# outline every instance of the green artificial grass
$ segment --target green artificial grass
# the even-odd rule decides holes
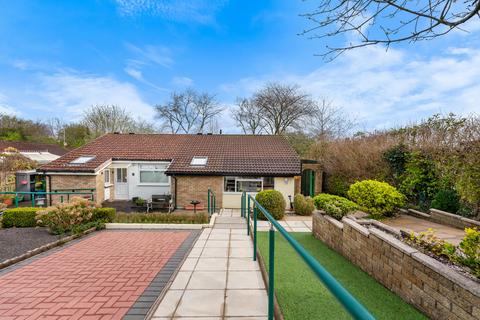
[[[280,234],[276,231],[275,252],[275,289],[278,301],[285,319],[352,319],[347,312],[321,282]],[[384,287],[374,279],[354,265],[338,253],[332,250],[319,240],[314,238],[311,233],[290,233],[294,238],[306,249],[361,303],[378,319],[427,319],[423,314]],[[258,232],[258,243],[261,254],[268,268],[268,232]]]

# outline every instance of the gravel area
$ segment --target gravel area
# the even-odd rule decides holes
[[[0,262],[20,255],[28,251],[59,239],[59,236],[49,234],[45,228],[7,228],[5,229],[0,229]]]

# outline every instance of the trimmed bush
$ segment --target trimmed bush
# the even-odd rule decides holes
[[[3,213],[2,226],[3,228],[18,227],[35,227],[37,224],[35,218],[37,211],[44,209],[42,208],[33,208],[28,207],[24,208],[16,208],[8,209]]]
[[[405,196],[396,189],[396,188],[385,182],[381,182],[376,180],[362,180],[364,181],[357,182],[351,185],[348,192],[348,197],[353,201],[359,205],[361,209],[371,214],[375,218],[380,218],[384,216],[389,216],[393,214],[395,209],[404,205],[405,201]]]
[[[116,209],[114,208],[110,208],[106,207],[104,208],[95,208],[93,211],[92,217],[92,221],[100,221],[105,223],[109,223],[114,221],[116,213]]]
[[[294,198],[294,210],[297,215],[307,216],[311,215],[313,211],[315,208],[314,203],[312,198],[303,196],[302,194],[296,194]]]
[[[285,200],[283,196],[279,191],[275,190],[266,190],[258,193],[255,198],[259,203],[261,205],[277,220],[283,219],[285,212],[286,204]],[[258,218],[262,220],[266,220],[266,218],[260,210],[258,210]]]
[[[36,218],[37,224],[46,226],[52,234],[63,234],[72,231],[74,227],[86,223],[91,222],[94,210],[95,209],[87,199],[76,197],[72,198],[70,203],[64,203],[55,205],[55,206],[46,208],[37,212]]]
[[[342,217],[351,213],[359,209],[358,205],[351,201],[346,198],[334,195],[328,194],[320,194],[313,198],[314,203],[317,208],[322,210],[328,215],[333,217],[338,220],[341,220]]]
[[[196,215],[192,213],[177,213],[149,213],[148,214],[142,213],[120,213],[115,216],[114,223],[161,223],[184,224],[201,224],[210,222],[207,213],[203,212],[197,213]]]
[[[460,198],[455,190],[451,189],[442,189],[437,192],[432,202],[431,207],[437,209],[445,211],[452,213],[457,213],[460,208]]]

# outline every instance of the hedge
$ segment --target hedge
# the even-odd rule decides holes
[[[36,227],[36,220],[35,218],[37,211],[41,210],[44,208],[30,207],[26,207],[24,208],[16,208],[8,209],[3,213],[2,226],[3,228],[18,227]]]
[[[104,207],[102,208],[95,208],[93,212],[92,219],[90,220],[95,221],[101,221],[107,223],[113,222],[115,218],[116,214],[116,209],[114,208]]]

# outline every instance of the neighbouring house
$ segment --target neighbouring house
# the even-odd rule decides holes
[[[45,164],[57,159],[69,151],[57,145],[53,144],[41,143],[25,141],[16,141],[0,140],[0,153],[11,148],[15,149],[20,154],[29,160],[34,161],[41,165]]]
[[[288,203],[295,193],[302,170],[302,164],[298,155],[282,136],[256,135],[192,134],[123,134],[113,133],[102,136],[80,148],[71,151],[53,162],[42,166],[37,170],[46,176],[48,190],[83,189],[95,189],[96,202],[100,204],[105,201],[128,200],[138,196],[148,200],[152,195],[171,194],[176,208],[182,208],[190,204],[191,200],[198,200],[206,205],[208,188],[215,192],[218,207],[239,208],[242,190],[253,193],[263,190],[272,189],[280,191]]]
[[[0,191],[43,191],[43,177],[38,175],[34,169],[39,166],[50,162],[67,153],[67,150],[55,144],[51,144],[23,141],[16,141],[0,140]]]

